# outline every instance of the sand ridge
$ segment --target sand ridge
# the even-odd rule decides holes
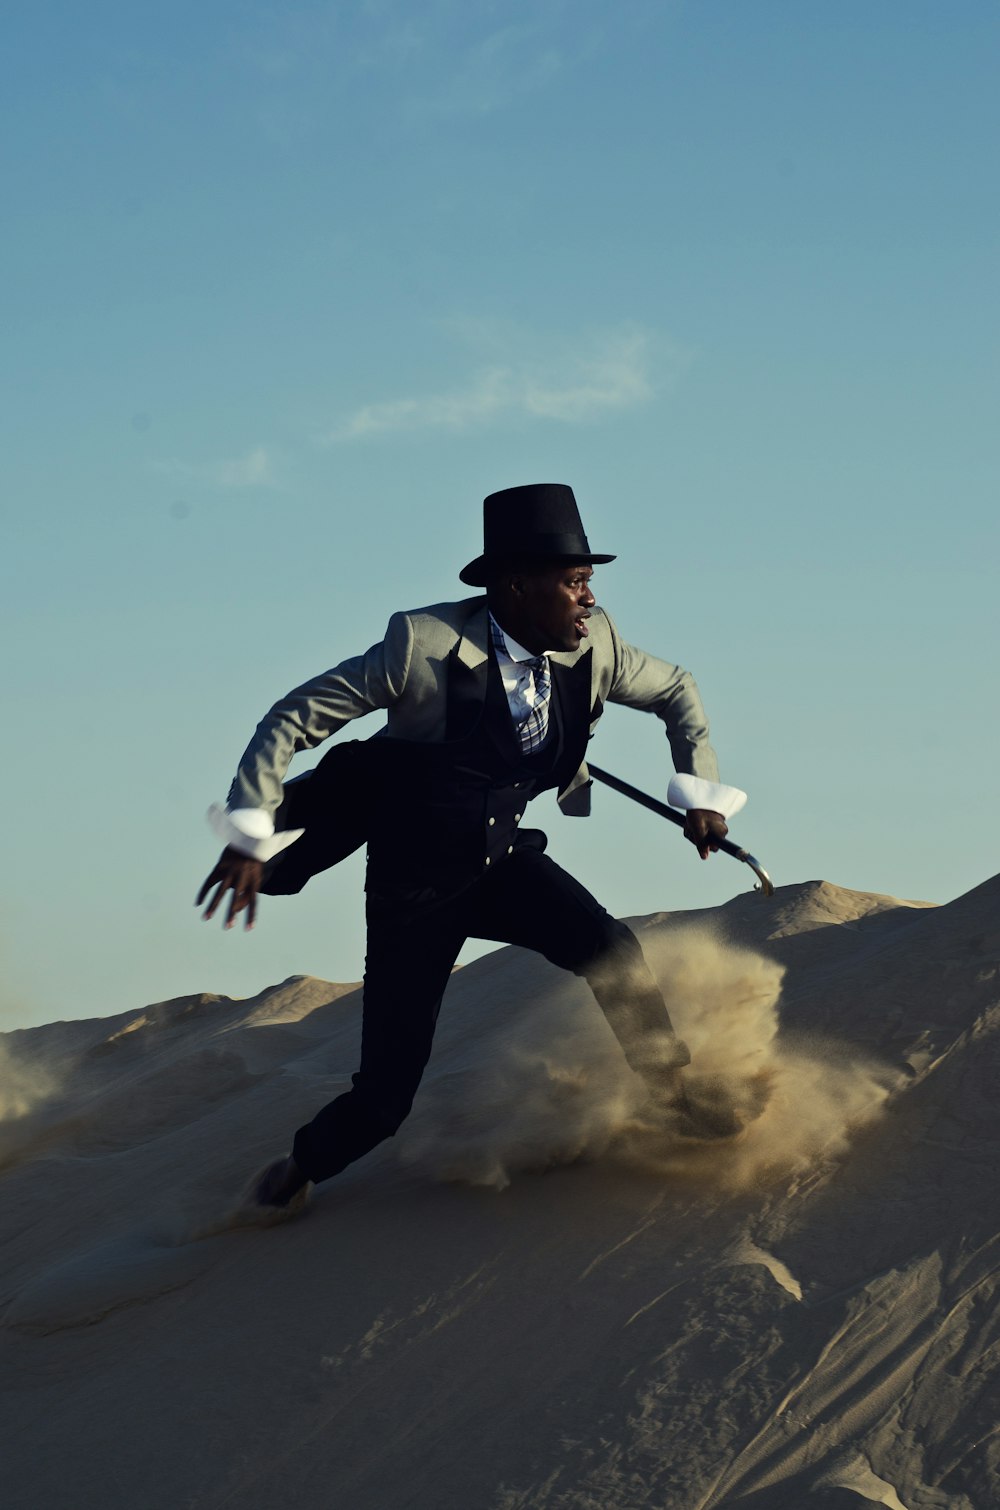
[[[704,913],[635,920],[644,948],[693,1051],[692,1078],[706,1096],[749,1097],[745,1132],[733,1142],[701,1143],[654,1124],[586,988],[524,952],[504,949],[454,974],[426,1084],[403,1134],[320,1191],[303,1220],[275,1230],[247,1230],[230,1219],[248,1173],[287,1144],[290,1130],[349,1078],[360,1038],[356,989],[298,977],[245,1002],[201,995],[109,1018],[3,1035],[0,1199],[3,1203],[2,1384],[11,1431],[4,1475],[11,1506],[327,1506],[473,1510],[716,1510],[887,1505],[892,1510],[979,1510],[1000,1501],[996,1409],[1000,1341],[996,1086],[1000,1081],[1000,878],[938,909],[816,883],[780,888],[771,908],[751,894]]]

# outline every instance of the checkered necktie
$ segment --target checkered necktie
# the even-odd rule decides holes
[[[523,721],[517,723],[523,755],[539,749],[547,736],[551,680],[547,657],[540,656],[519,664],[530,670],[530,681],[522,693],[526,711]]]
[[[501,664],[514,671],[518,678],[517,688],[508,697],[512,718],[518,733],[523,754],[528,754],[540,748],[548,733],[551,675],[547,657],[539,656],[523,661],[514,661],[510,655],[502,629],[491,616],[491,634],[494,650]]]

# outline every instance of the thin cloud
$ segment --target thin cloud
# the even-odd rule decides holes
[[[484,115],[503,109],[521,96],[544,88],[570,62],[564,50],[545,40],[543,25],[530,24],[507,26],[489,33],[463,51],[449,73],[441,79],[433,93],[411,97],[408,103],[412,113],[434,115]]]
[[[480,117],[518,107],[523,98],[561,87],[562,75],[601,56],[606,22],[599,13],[584,20],[568,0],[509,0],[499,9],[494,0],[435,0],[416,8],[410,0],[362,0],[352,7],[274,8],[239,18],[227,42],[227,59],[263,89],[256,112],[259,125],[267,137],[287,144],[325,128],[329,118],[329,100],[349,93],[363,83],[367,97],[378,98],[378,119],[396,114],[406,129],[443,118]],[[613,9],[607,13],[618,32],[623,20]]]
[[[219,486],[235,488],[263,486],[274,486],[274,480],[271,457],[265,447],[259,446],[254,448],[244,457],[218,463],[214,469]]]
[[[464,430],[511,418],[525,418],[575,424],[642,404],[654,395],[648,369],[649,336],[644,331],[632,329],[604,339],[589,353],[568,358],[557,368],[535,364],[495,364],[477,369],[462,386],[444,392],[366,404],[347,417],[320,441],[329,444],[389,433],[437,429]]]
[[[265,488],[277,486],[272,457],[266,446],[253,447],[245,456],[206,463],[194,464],[175,459],[155,463],[157,469],[183,481],[198,483],[224,489]]]

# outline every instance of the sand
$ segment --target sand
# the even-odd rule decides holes
[[[155,1510],[351,1506],[353,1510],[821,1510],[990,1510],[1000,1503],[1000,1248],[996,1173],[1000,1140],[1000,877],[942,908],[808,882],[704,912],[634,920],[692,1050],[691,1095],[735,1107],[745,1129],[733,1140],[692,1139],[651,1118],[586,987],[520,950],[504,949],[454,973],[425,1087],[401,1135],[316,1192],[302,1218],[266,1229],[241,1225],[236,1207],[250,1172],[288,1146],[292,1129],[347,1082],[358,1052],[358,989],[297,977],[244,1002],[202,994],[112,1017],[12,1032],[0,1039],[0,1186],[4,1504],[12,1510]]]

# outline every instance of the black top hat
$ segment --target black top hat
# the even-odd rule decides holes
[[[569,486],[560,484],[534,484],[500,490],[484,499],[484,552],[460,572],[460,580],[471,586],[485,586],[491,571],[507,561],[525,559],[568,563],[605,563],[615,560],[615,555],[593,553],[585,535],[573,491]]]

